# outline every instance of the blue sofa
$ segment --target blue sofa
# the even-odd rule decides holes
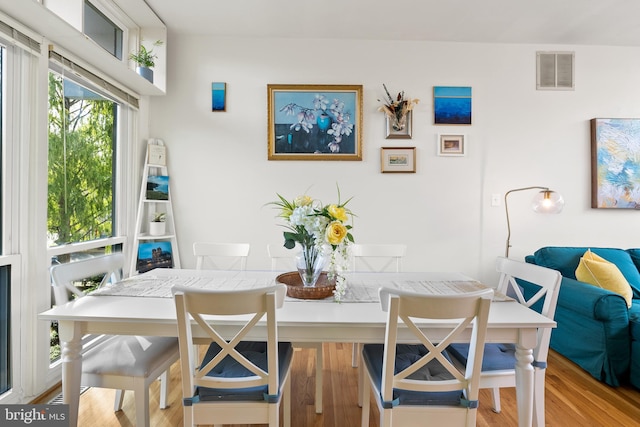
[[[563,275],[555,316],[557,328],[552,331],[550,347],[577,364],[599,380],[613,386],[629,383],[640,389],[640,249],[630,249],[575,247],[543,247],[525,258],[527,262],[558,270]],[[616,265],[629,283],[633,292],[632,306],[628,308],[625,299],[619,294],[576,280],[575,272],[582,256],[587,249]],[[535,292],[531,284],[522,283],[526,293]]]

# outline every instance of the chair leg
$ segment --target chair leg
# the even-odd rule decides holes
[[[149,388],[144,386],[144,381],[142,381],[142,386],[138,386],[134,391],[135,402],[136,422],[136,426],[141,427],[149,427],[150,423],[149,416],[150,418],[149,409]]]
[[[500,390],[498,387],[494,387],[491,391],[493,410],[496,413],[500,413],[501,411],[500,396]]]
[[[361,349],[361,344],[357,343],[353,343],[352,346],[352,367],[358,367],[358,365]]]
[[[363,386],[366,381],[362,367],[358,367],[357,378],[357,384],[358,402],[358,406],[362,406],[363,404],[363,399],[367,398],[367,396],[364,392],[363,390]],[[359,345],[360,351],[361,349],[361,345]]]
[[[124,394],[125,390],[116,390],[115,396],[114,407],[114,412],[119,412],[122,408],[124,398]]]
[[[291,404],[292,400],[291,391],[291,376],[290,373],[284,386],[283,395],[283,419],[284,427],[291,427]],[[316,403],[318,398],[316,394]]]
[[[160,409],[167,409],[167,398],[169,383],[169,370],[164,371],[160,377]]]
[[[358,392],[359,404],[362,408],[361,419],[361,427],[369,427],[370,405],[370,386],[368,378],[360,385],[358,385]],[[359,370],[362,371],[362,369]]]
[[[315,410],[317,414],[321,414],[323,410],[323,344],[319,342],[316,346],[316,377],[315,400]]]
[[[279,405],[274,403],[275,404],[269,404],[268,411],[268,418],[269,416],[268,425],[270,427],[279,427]]]

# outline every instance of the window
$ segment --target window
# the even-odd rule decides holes
[[[116,237],[116,156],[118,141],[119,116],[124,114],[125,120],[130,109],[111,98],[111,95],[91,84],[95,76],[87,74],[87,81],[77,74],[65,73],[66,69],[60,60],[53,58],[49,75],[49,126],[47,226],[49,252],[52,264],[71,262],[81,259],[122,250],[123,238]],[[56,321],[50,329],[50,364],[59,360],[60,352]],[[97,282],[93,278],[77,283],[78,287],[87,292],[93,289]],[[95,336],[88,336],[82,341],[88,345],[94,343]]]
[[[84,28],[83,32],[107,51],[120,60],[122,60],[123,40],[123,31],[117,26],[93,5],[88,1],[84,1]]]
[[[12,389],[11,342],[11,332],[12,328],[11,319],[11,284],[10,265],[0,266],[0,395]],[[4,78],[5,48],[0,45],[0,130],[4,128]],[[4,132],[0,132],[0,165],[3,165],[2,156],[3,149],[1,149],[4,144]],[[2,186],[0,186],[0,224],[3,220],[2,213]],[[2,231],[0,226],[0,242],[2,242]],[[3,252],[0,246],[0,254]]]
[[[88,241],[113,236],[114,196],[114,179],[115,173],[114,158],[118,104],[111,100],[52,71],[49,76],[49,149],[48,232],[49,246]]]
[[[0,269],[0,395],[11,389],[12,385],[11,366],[11,339],[11,324],[10,307],[11,295],[10,266],[2,266]],[[4,105],[3,98],[4,89],[3,73],[4,55],[5,49],[0,46],[0,106]],[[3,129],[3,109],[0,109],[0,129]],[[2,136],[4,134],[0,131],[0,148],[3,144]],[[2,223],[2,210],[0,207],[0,223]],[[2,202],[1,185],[0,187],[0,205]],[[0,242],[2,242],[1,233],[1,226],[0,229]],[[0,166],[2,163],[1,156],[0,158]],[[0,149],[0,157],[3,150]],[[2,252],[0,247],[0,253]]]

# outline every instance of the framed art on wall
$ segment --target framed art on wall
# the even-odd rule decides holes
[[[362,160],[362,85],[299,85],[269,84],[267,88],[268,112],[268,160]]]
[[[596,118],[591,120],[591,167],[592,191],[591,204],[593,208],[640,209],[640,119],[632,118],[617,119],[613,118]]]
[[[471,125],[472,121],[472,104],[471,87],[434,86],[434,125],[445,124]]]
[[[466,136],[462,134],[438,134],[438,156],[464,156],[466,153]]]
[[[222,82],[212,82],[212,112],[222,112],[226,111],[226,83]]]
[[[381,147],[381,173],[416,173],[416,147]]]

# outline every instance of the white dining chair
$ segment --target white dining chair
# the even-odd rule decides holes
[[[167,395],[169,382],[168,373],[169,367],[179,359],[178,339],[169,337],[156,337],[119,335],[106,337],[83,353],[81,384],[85,386],[116,389],[114,412],[122,409],[125,390],[133,390],[135,399],[136,425],[145,427],[149,427],[149,385],[160,377],[161,381],[160,394],[160,409],[167,408]],[[85,295],[73,284],[78,281],[103,275],[101,286],[121,280],[124,257],[121,252],[52,266],[50,270],[56,306],[67,303],[71,294],[79,298]]]
[[[363,244],[355,243],[350,246],[352,261],[352,271],[361,271],[382,272],[387,271],[402,272],[402,259],[406,253],[406,245],[402,244]]]
[[[323,407],[323,395],[322,391],[323,385],[323,343],[308,343],[294,342],[293,345],[296,348],[309,348],[315,350],[316,360],[315,410],[318,414],[322,413]],[[281,245],[267,244],[267,253],[271,260],[271,271],[296,271],[294,256],[294,250],[290,250]]]
[[[383,311],[387,312],[387,323],[384,344],[364,344],[361,358],[361,370],[365,372],[361,427],[369,427],[370,393],[374,396],[380,415],[379,427],[401,427],[425,425],[475,427],[478,403],[479,379],[493,289],[452,295],[429,295],[382,288],[380,292],[380,302]],[[447,346],[456,340],[464,339],[470,327],[471,333],[469,352],[473,357],[462,372],[454,366],[447,355]],[[448,322],[448,327],[438,328],[437,332],[421,330],[418,325],[422,319]],[[398,329],[409,331],[418,344],[399,344]]]
[[[535,265],[502,257],[498,257],[496,261],[496,269],[500,274],[498,285],[496,289],[498,293],[511,296],[522,305],[535,309],[550,319],[554,318],[562,277],[559,271]],[[480,388],[492,388],[492,403],[495,412],[500,412],[500,387],[516,387],[516,371],[515,344],[507,344],[491,343],[485,345],[484,358],[480,380]],[[544,395],[545,373],[551,332],[550,328],[538,329],[536,346],[533,351],[533,357],[535,393],[534,402],[544,402]],[[449,352],[455,359],[463,364],[467,363],[468,355],[468,345],[460,343],[450,345]],[[538,291],[533,295],[524,295],[518,283],[519,279],[539,286]],[[534,416],[538,422],[533,424],[544,426],[544,411],[534,406]]]
[[[374,272],[383,272],[387,271],[402,272],[402,259],[406,253],[406,244],[363,244],[353,243],[350,247],[352,262],[352,270],[355,272],[361,271]],[[361,344],[355,343],[352,346],[352,366],[357,368],[361,350]]]
[[[247,259],[250,251],[250,243],[225,243],[203,242],[195,242],[193,245],[193,253],[196,257],[196,269],[233,270],[246,270]]]
[[[279,411],[282,402],[284,426],[289,427],[291,423],[291,386],[290,375],[293,352],[291,343],[278,341],[277,308],[282,307],[287,286],[280,284],[269,287],[229,291],[197,289],[177,286],[172,287],[178,322],[178,334],[180,343],[184,423],[185,427],[200,424],[267,424],[271,427],[279,427]],[[219,320],[229,316],[236,323],[239,315],[246,317],[247,321],[239,326],[230,341],[220,329],[225,322],[209,322],[205,316],[216,316]],[[207,351],[202,360],[196,363],[193,352],[196,335],[191,331],[196,325],[201,331],[198,335],[204,335],[209,343]],[[266,315],[266,341],[243,341],[247,334],[254,333],[253,328]]]

